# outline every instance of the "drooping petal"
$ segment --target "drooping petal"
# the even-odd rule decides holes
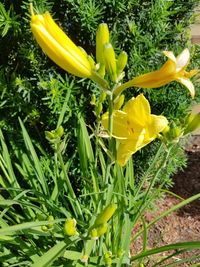
[[[186,86],[189,91],[192,98],[193,99],[195,95],[195,91],[193,83],[188,79],[183,77],[180,77],[176,79],[176,80],[185,86]]]
[[[142,93],[135,98],[134,97],[128,101],[125,105],[123,109],[123,111],[127,113],[130,121],[131,121],[132,124],[136,123],[137,124],[143,126],[149,121],[150,117],[150,112],[151,112],[149,103],[147,99],[146,99]]]
[[[176,61],[176,72],[180,72],[178,71],[182,70],[186,68],[189,62],[190,58],[190,54],[188,49],[187,48],[185,49],[177,56]]]

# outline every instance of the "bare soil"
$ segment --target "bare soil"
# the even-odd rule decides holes
[[[158,222],[149,230],[148,243],[148,247],[149,249],[173,243],[193,241],[200,241],[200,199],[199,199],[165,217]],[[193,137],[191,143],[186,150],[188,157],[188,167],[183,171],[174,176],[174,186],[171,191],[185,199],[200,192],[200,135]],[[182,267],[194,266],[200,266],[200,247],[198,250],[182,253],[173,257],[173,259],[164,262],[163,264],[159,264],[158,267],[165,266],[171,262],[177,261],[177,266]],[[159,212],[156,212],[156,216],[166,210],[179,203],[180,200],[170,195],[166,195],[163,201],[159,201]],[[145,267],[151,267],[169,254],[161,254],[155,257],[150,257],[146,263]],[[133,245],[132,250],[133,255],[140,251],[142,242],[142,237],[139,237]],[[198,254],[199,259],[185,263],[178,264],[179,260],[187,258]],[[146,221],[149,222],[155,217],[155,214],[146,214]]]

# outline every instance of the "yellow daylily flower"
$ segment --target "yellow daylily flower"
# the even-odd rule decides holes
[[[39,45],[48,56],[52,60],[59,66],[63,69],[72,74],[79,77],[88,78],[92,77],[92,69],[90,63],[87,58],[84,52],[72,42],[70,38],[64,33],[54,21],[48,11],[41,15],[39,14],[34,14],[32,6],[31,8],[31,28],[34,36]]]
[[[130,99],[125,105],[122,111],[120,110],[113,110],[113,130],[112,135],[118,140],[117,157],[117,162],[123,167],[131,156],[133,154],[148,144],[156,138],[158,134],[164,130],[168,124],[167,119],[163,116],[159,116],[151,114],[150,106],[148,100],[141,94],[135,98]],[[104,128],[108,130],[108,126],[109,120],[108,113],[105,113],[102,117],[102,124]]]
[[[176,58],[173,53],[174,52],[169,51],[165,51],[163,52],[168,58],[167,62],[162,66],[159,70],[144,74],[137,77],[123,84],[117,88],[116,88],[114,93],[117,95],[121,93],[124,90],[130,87],[153,88],[157,88],[165,85],[173,81],[176,81],[182,84],[187,87],[190,93],[192,98],[194,98],[195,92],[194,86],[190,80],[190,78],[197,74],[198,70],[192,70],[188,72],[185,70],[189,62],[190,56],[189,50],[186,48]]]

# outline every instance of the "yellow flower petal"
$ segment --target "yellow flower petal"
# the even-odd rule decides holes
[[[48,12],[43,15],[36,15],[32,14],[31,19],[31,25],[32,31],[38,43],[46,54],[58,65],[65,70],[79,77],[92,77],[92,70],[89,62],[86,56],[81,51],[65,34],[56,24],[53,20]]]
[[[171,51],[163,51],[164,55],[169,58],[169,59],[175,63],[176,63],[176,58],[173,52]]]
[[[151,115],[151,123],[148,125],[147,130],[148,128],[149,139],[153,140],[154,139],[157,137],[158,133],[162,132],[166,127],[167,127],[168,123],[167,119],[163,116]]]
[[[190,72],[186,72],[185,70],[189,62],[190,56],[189,50],[188,49],[184,49],[181,54],[177,56],[177,59],[174,55],[173,52],[169,51],[165,51],[163,52],[168,58],[167,62],[162,66],[159,70],[144,74],[137,77],[115,88],[114,92],[115,96],[117,96],[121,94],[124,90],[130,87],[153,88],[157,88],[165,85],[173,81],[178,81],[185,85],[190,91],[192,97],[194,97],[194,88],[187,78],[194,76],[197,72],[196,70],[191,70]]]
[[[127,162],[130,157],[144,146],[148,143],[146,142],[144,142],[145,136],[145,131],[144,129],[140,131],[142,132],[136,136],[135,139],[129,139],[125,142],[119,144],[119,146],[117,150],[117,161],[120,166],[124,166]]]
[[[127,139],[130,135],[130,131],[127,127],[127,115],[125,112],[118,110],[113,112],[113,130],[112,135],[117,139]],[[108,130],[108,126],[109,122],[108,113],[104,113],[106,114],[103,114],[101,122],[103,126],[106,130]]]
[[[135,98],[134,97],[126,103],[123,109],[123,111],[127,113],[128,115],[128,119],[133,123],[143,126],[149,121],[150,117],[150,112],[151,112],[149,103],[147,99],[146,99],[142,93]],[[134,116],[132,115],[133,113],[134,115]]]
[[[147,99],[142,94],[134,98],[133,98],[126,103],[122,111],[116,109],[113,113],[113,130],[112,135],[118,140],[117,157],[117,162],[123,167],[131,156],[133,154],[148,144],[156,138],[159,133],[163,131],[166,127],[168,123],[167,119],[163,116],[152,115],[151,112],[149,103]],[[102,118],[102,124],[104,128],[108,129],[108,113],[105,113]]]
[[[186,86],[189,91],[192,98],[193,99],[194,99],[195,93],[194,85],[193,84],[189,79],[182,77],[178,78],[176,80],[185,86]]]
[[[186,68],[189,62],[190,58],[190,54],[188,49],[187,48],[185,49],[181,52],[182,53],[178,55],[176,59],[176,70],[177,72]]]

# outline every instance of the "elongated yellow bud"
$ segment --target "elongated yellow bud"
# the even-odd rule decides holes
[[[119,75],[124,69],[127,63],[128,57],[126,52],[124,51],[122,51],[119,56],[117,60],[117,74]]]
[[[104,57],[103,55],[104,45],[109,42],[109,32],[108,27],[106,23],[103,23],[98,26],[98,27],[96,35],[96,59],[97,63],[104,64]]]
[[[36,40],[42,49],[48,56],[52,60],[59,66],[63,69],[72,74],[79,77],[86,77],[90,78],[92,75],[92,69],[85,53],[75,45],[72,41],[61,29],[54,21],[48,11],[41,15],[35,15],[32,8],[31,13],[31,28],[34,36]]]
[[[117,208],[117,205],[115,204],[109,204],[97,217],[95,221],[94,225],[100,225],[108,222],[111,217],[112,217],[115,212]]]
[[[196,130],[200,127],[200,113],[196,114],[190,114],[189,119],[188,117],[188,122],[189,122],[185,130],[184,131],[184,135],[188,134]]]
[[[106,71],[107,71],[109,75],[111,80],[114,82],[115,82],[117,78],[117,75],[116,70],[117,72],[116,62],[115,53],[113,47],[110,43],[108,43],[104,45],[104,51],[103,56],[104,54],[105,65]]]
[[[70,219],[66,219],[64,226],[64,233],[69,236],[73,236],[77,234],[76,224],[76,220],[71,218]]]

